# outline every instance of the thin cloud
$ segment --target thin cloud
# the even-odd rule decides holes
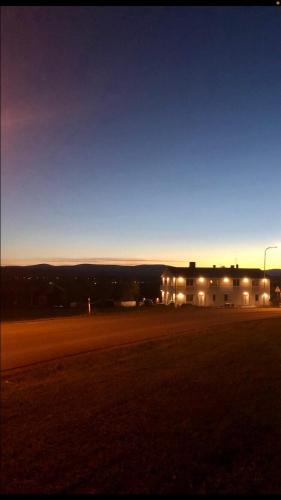
[[[7,130],[20,128],[33,125],[34,124],[42,123],[46,122],[55,118],[57,111],[53,111],[49,109],[29,109],[31,108],[23,109],[25,108],[16,110],[8,109],[1,113],[1,126]]]
[[[2,106],[1,115],[1,126],[4,131],[9,132],[15,132],[19,129],[45,125],[49,125],[51,123],[61,124],[73,119],[74,115],[76,120],[84,116],[87,111],[87,107],[78,103],[72,103],[70,107],[68,102],[59,101],[61,102],[47,106],[46,104],[40,105],[39,103],[31,105],[16,107],[11,106],[7,104]]]
[[[89,264],[94,264],[127,265],[156,264],[164,264],[168,263],[173,264],[183,264],[184,260],[174,260],[162,258],[154,259],[129,258],[109,257],[90,257],[80,258],[58,257],[53,258],[45,258],[13,259],[7,260],[1,265],[31,265],[45,263],[45,264],[62,265]]]

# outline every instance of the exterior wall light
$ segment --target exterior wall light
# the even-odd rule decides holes
[[[228,277],[224,277],[223,280],[224,283],[228,283],[229,282],[229,278]]]
[[[248,283],[249,281],[249,280],[246,276],[243,280],[244,283]]]
[[[205,279],[203,278],[205,277],[199,277],[198,281],[201,283],[203,283]]]
[[[182,283],[184,281],[183,277],[179,277],[178,280],[179,283]]]
[[[200,296],[204,296],[204,292],[203,291],[199,291],[201,292],[198,292],[199,297]]]

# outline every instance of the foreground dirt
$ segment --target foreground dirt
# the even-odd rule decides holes
[[[2,492],[11,493],[57,492],[80,493],[280,493],[281,419],[281,317],[276,317],[201,328],[201,331],[117,349],[90,353],[4,374],[2,382]]]
[[[146,341],[152,339],[200,331],[206,327],[239,322],[249,320],[281,316],[281,309],[244,309],[230,310],[210,308],[180,309],[173,309],[160,306],[122,313],[66,318],[11,322],[3,322],[1,334],[1,369],[9,369],[30,364],[64,357],[95,350],[111,348],[117,346]]]

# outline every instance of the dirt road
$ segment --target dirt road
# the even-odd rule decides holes
[[[166,308],[153,308],[132,312],[88,317],[85,316],[66,318],[10,322],[3,322],[1,340],[1,371],[65,357],[96,350],[109,348],[151,340],[162,337],[199,332],[210,326],[220,325],[281,316],[281,309],[249,309],[229,310],[219,309],[173,310]]]

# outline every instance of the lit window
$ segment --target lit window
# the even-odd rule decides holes
[[[211,279],[210,282],[210,286],[213,287],[218,287],[219,285],[219,280],[217,279]]]

